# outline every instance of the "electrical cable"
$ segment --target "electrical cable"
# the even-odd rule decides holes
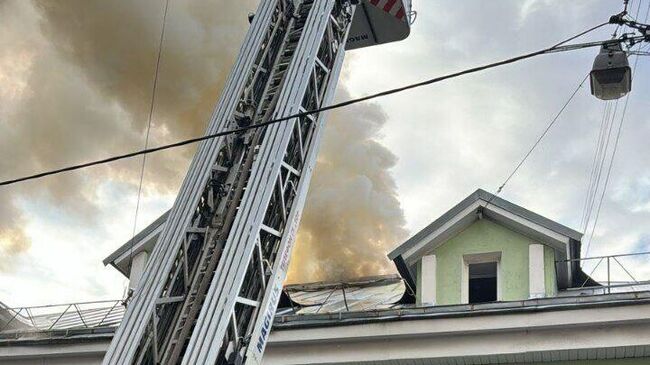
[[[22,177],[1,181],[0,186],[5,186],[67,172],[138,156],[183,146],[232,134],[242,133],[252,129],[260,128],[285,121],[340,108],[378,98],[429,85],[461,76],[509,64],[537,56],[549,53],[599,46],[604,44],[623,43],[631,38],[588,43],[581,45],[570,45],[563,49],[562,45],[608,24],[607,22],[590,28],[548,48],[508,59],[472,68],[423,81],[353,99],[312,110],[306,111],[256,124],[194,138],[156,147],[114,156],[107,158],[65,167]],[[637,37],[631,39],[641,39],[644,37]]]
[[[612,114],[611,112],[611,103],[610,106],[610,112],[607,113],[603,132],[602,139],[599,139],[596,154],[596,158],[597,164],[593,167],[595,168],[594,177],[590,187],[589,205],[585,214],[586,219],[584,228],[584,232],[588,231],[589,224],[595,204],[597,195],[601,185],[601,179],[603,170],[609,149],[609,145],[618,108],[619,100],[614,103],[614,109]]]
[[[590,202],[598,164],[600,152],[601,141],[604,135],[605,126],[609,116],[610,109],[612,104],[610,101],[606,101],[604,104],[603,116],[601,120],[597,142],[592,164],[591,172],[587,186],[585,200],[583,204],[582,217],[580,227],[583,232],[586,230],[587,218],[588,220],[587,213]]]
[[[533,145],[529,151],[505,180],[498,188],[495,193],[486,204],[486,208],[490,204],[497,195],[501,193],[505,186],[516,173],[530,155],[548,132],[564,109],[575,95],[589,76],[588,74],[571,96],[567,102],[556,116],[547,127],[547,128]],[[602,133],[605,120],[609,120],[609,111],[606,103],[605,113],[603,118],[603,122],[601,122],[601,135]],[[583,221],[591,216],[591,208],[589,211],[589,215],[585,218],[585,213],[587,205],[587,201],[589,200],[589,194],[588,197],[585,201],[585,207],[583,211]],[[628,1],[624,1],[624,7],[625,5],[624,13],[627,13]],[[598,175],[598,181],[600,181],[600,171],[602,171],[602,166],[601,164]],[[615,35],[620,27],[620,26],[615,29]],[[593,206],[593,196],[592,201],[589,205]],[[592,184],[590,180],[590,192]],[[615,107],[614,116],[617,111]],[[594,165],[596,162],[597,158],[595,157]],[[618,106],[618,100],[616,103],[616,107]],[[601,137],[599,134],[599,144]],[[592,169],[592,175],[595,173]],[[639,0],[639,8],[641,2]],[[596,155],[598,157],[598,149]],[[638,9],[637,11],[637,17],[638,15]]]
[[[642,0],[639,0],[637,7],[636,14],[634,20],[635,20],[639,19],[639,15],[642,3]],[[647,21],[647,15],[646,18],[644,21],[645,24]]]
[[[628,13],[628,7],[631,8],[633,7],[634,1],[635,0],[630,1],[628,0],[624,0],[624,8],[622,14],[627,15]],[[618,32],[618,30],[624,25],[619,24],[616,28],[614,34],[615,36]],[[641,0],[639,2],[640,4]]]
[[[613,149],[608,168],[603,188],[598,205],[592,229],[585,251],[585,257],[587,257],[589,252],[595,231],[600,215],[603,200],[607,189],[619,142],[621,133],[624,123],[629,100],[629,95],[626,95],[622,114]],[[637,55],[633,66],[632,73],[633,77],[635,75],[638,63],[639,55]],[[647,10],[645,16],[644,23],[646,23],[650,12],[650,2],[649,0]],[[638,17],[640,10],[641,0],[640,0],[638,5],[636,17]]]
[[[161,32],[158,47],[157,57],[156,61],[152,86],[150,106],[148,116],[148,122],[145,135],[144,150],[148,149],[149,140],[152,122],[153,113],[154,113],[158,79],[163,45],[166,26],[166,22],[169,5],[169,0],[166,0],[162,19]],[[139,181],[134,218],[131,242],[131,245],[129,251],[129,267],[131,266],[133,257],[133,247],[137,226],[143,182],[147,158],[147,154],[143,154],[140,172]]]
[[[548,133],[555,124],[564,111],[574,98],[578,92],[583,86],[589,77],[588,73],[582,80],[577,87],[573,92],[568,99],[563,105],[558,112],[532,146],[516,166],[513,170],[499,187],[495,195],[498,195],[517,172]]]
[[[583,214],[580,227],[583,232],[585,232],[588,219],[588,212],[593,194],[594,185],[597,174],[599,163],[599,157],[602,151],[602,141],[604,140],[610,116],[611,108],[613,104],[611,101],[606,101],[602,119],[600,124],[599,133],[597,140],[593,158],[591,171],[586,191],[585,202],[583,206]]]
[[[612,169],[613,165],[614,159],[616,155],[618,145],[624,120],[625,112],[623,112],[615,140],[612,153],[610,158],[606,176],[597,207],[596,213],[590,236],[585,250],[585,257],[589,257],[588,256],[589,251],[600,214],[603,200],[606,192]],[[624,111],[626,110],[629,94],[626,98]]]

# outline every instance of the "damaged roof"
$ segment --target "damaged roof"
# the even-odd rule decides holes
[[[380,276],[368,277],[345,282],[334,283],[330,282],[322,282],[306,284],[288,285],[284,288],[285,294],[291,301],[287,309],[280,312],[285,313],[291,312],[295,314],[326,313],[333,313],[393,308],[399,305],[399,301],[404,295],[406,287],[402,279],[397,275]]]

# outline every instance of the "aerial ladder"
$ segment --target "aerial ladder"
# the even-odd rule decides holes
[[[105,356],[103,364],[260,364],[279,300],[325,121],[325,113],[315,113],[204,141],[200,144],[122,321]],[[261,0],[235,63],[206,131],[210,134],[247,127],[323,107],[332,101],[346,50],[405,39],[410,32],[411,0]]]

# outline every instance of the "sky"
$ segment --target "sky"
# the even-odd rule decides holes
[[[393,272],[384,255],[478,188],[495,192],[591,68],[596,48],[544,56],[407,92],[332,113],[310,191],[291,270],[295,282]],[[0,180],[142,148],[163,5],[156,0],[104,2],[0,0],[0,156]],[[120,298],[127,281],[116,271],[100,261],[132,236],[141,160],[137,159],[0,189],[0,300],[10,307]],[[348,52],[336,99],[340,101],[545,48],[604,21],[621,10],[622,1],[503,0],[495,1],[415,0],[417,19],[407,41]],[[223,0],[171,0],[159,79],[159,92],[152,127],[152,143],[162,143],[201,134],[247,28],[246,15],[255,8],[255,1],[230,2]],[[501,197],[582,232],[581,219],[605,104],[591,96],[585,84],[532,155],[504,188]],[[614,163],[589,255],[650,251],[650,97],[650,68],[647,57],[641,57],[636,70]],[[190,147],[148,158],[137,228],[141,229],[171,206],[194,149]],[[636,278],[650,279],[650,260],[627,261]],[[608,39],[614,28],[606,27],[580,39],[586,41]],[[643,18],[650,0],[632,0],[629,8]],[[621,100],[615,120],[618,124],[623,104]]]

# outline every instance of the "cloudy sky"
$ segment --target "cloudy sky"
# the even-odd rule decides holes
[[[596,49],[549,55],[378,100],[375,104],[362,105],[332,113],[310,193],[291,270],[294,282],[390,272],[385,253],[479,187],[493,192],[500,185],[590,69]],[[163,5],[161,0],[100,2],[0,0],[0,180],[142,148]],[[0,189],[0,301],[15,306],[120,298],[126,282],[115,270],[103,266],[100,261],[132,236],[140,161],[136,159]],[[503,0],[495,1],[415,0],[418,17],[410,38],[403,42],[349,52],[337,97],[341,100],[370,93],[546,47],[604,21],[620,10],[622,1]],[[160,72],[159,89],[151,135],[153,145],[201,134],[248,25],[246,17],[257,1],[171,0]],[[579,230],[605,104],[591,97],[586,84],[530,158],[504,189],[502,197]],[[650,58],[640,58],[612,172],[589,255],[650,251],[650,97]],[[151,157],[147,163],[138,228],[142,228],[170,207],[193,152],[192,147]],[[650,0],[631,0],[632,12],[644,19]],[[650,279],[650,261],[633,264],[634,275]],[[614,28],[607,27],[581,39],[587,40],[608,39]],[[614,124],[620,123],[621,101]]]

